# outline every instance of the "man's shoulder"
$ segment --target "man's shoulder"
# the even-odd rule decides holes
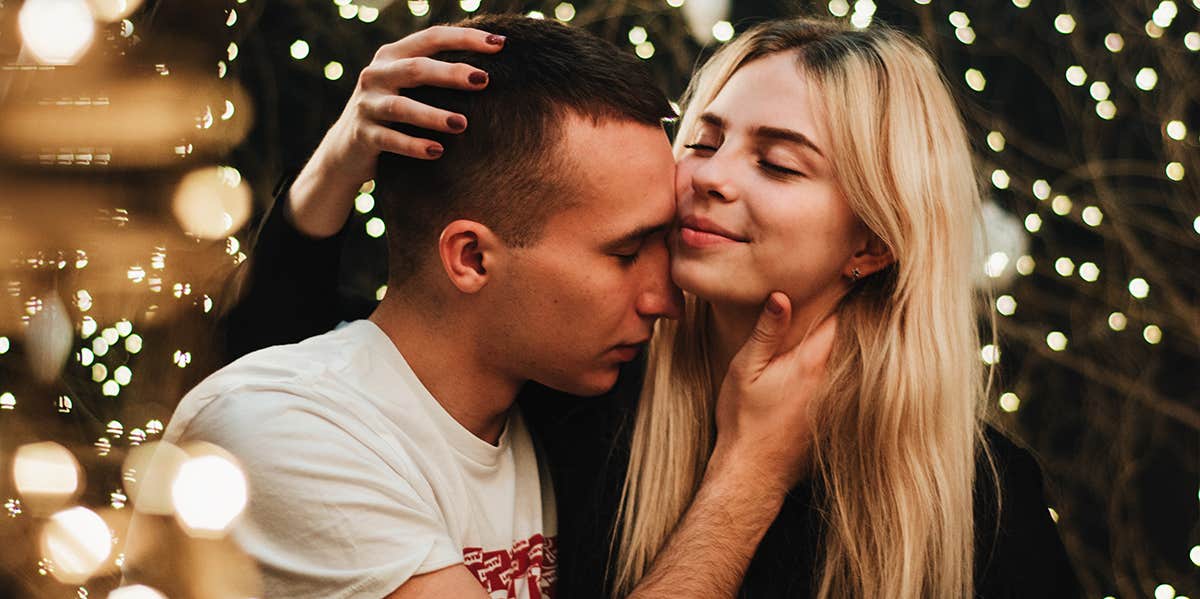
[[[354,396],[355,377],[345,371],[355,362],[355,354],[363,349],[349,333],[340,329],[293,344],[269,347],[247,355],[213,373],[186,394],[177,406],[164,439],[170,441],[203,433],[202,429],[238,429],[255,426],[264,433],[285,421],[293,425],[299,420],[328,420],[336,422],[346,417],[337,407],[346,403],[345,396]]]

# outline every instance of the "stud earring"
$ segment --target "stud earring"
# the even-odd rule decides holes
[[[852,279],[856,282],[860,280],[861,276],[861,272],[858,268],[854,268],[852,271],[851,275]]]

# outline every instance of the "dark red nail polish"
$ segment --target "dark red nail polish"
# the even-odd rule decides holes
[[[490,45],[502,45],[506,39],[505,36],[497,35],[493,34],[486,37],[486,43]]]
[[[443,154],[444,150],[441,146],[428,146],[426,152],[431,157],[439,157]]]
[[[467,123],[464,117],[457,115],[452,115],[447,118],[446,122],[448,127],[453,130],[458,131],[465,130]]]
[[[469,76],[469,83],[476,85],[482,85],[488,82],[488,76],[486,72],[480,71],[474,71]]]

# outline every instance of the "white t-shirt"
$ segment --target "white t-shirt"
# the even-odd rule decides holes
[[[208,441],[235,454],[247,474],[251,499],[232,532],[235,541],[259,563],[267,596],[292,598],[383,597],[414,576],[464,562],[493,598],[535,599],[552,596],[556,567],[554,498],[549,474],[539,466],[531,436],[515,406],[496,447],[482,440],[460,425],[427,391],[386,334],[373,323],[365,319],[297,344],[270,348],[250,354],[210,376],[183,398],[162,438],[171,442]]]

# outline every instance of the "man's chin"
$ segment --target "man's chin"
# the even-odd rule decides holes
[[[542,383],[546,386],[565,393],[581,397],[594,397],[606,394],[615,386],[619,375],[619,364],[612,367],[594,371],[584,376],[568,380],[557,381],[553,384],[546,382]]]

